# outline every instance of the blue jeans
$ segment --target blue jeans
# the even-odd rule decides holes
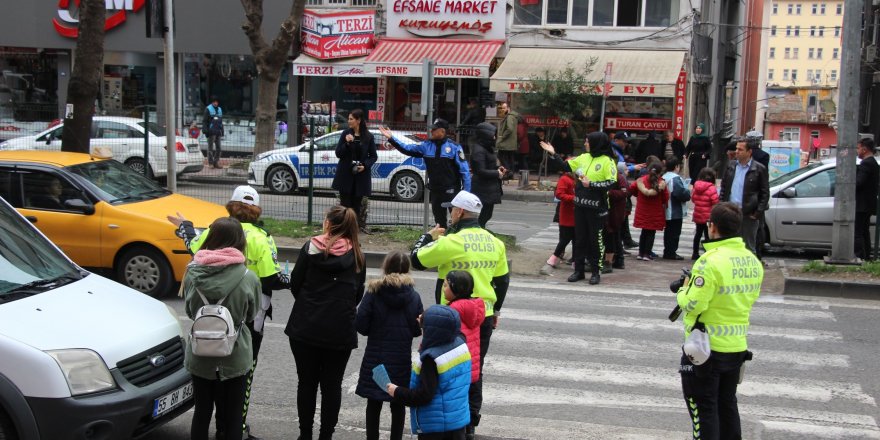
[[[684,397],[692,422],[693,438],[703,440],[737,440],[742,439],[736,394],[740,371],[748,352],[730,353],[719,353],[713,351],[708,361],[700,366],[693,365],[686,357],[682,355],[680,370]]]

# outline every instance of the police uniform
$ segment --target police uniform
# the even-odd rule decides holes
[[[743,361],[750,359],[747,343],[750,311],[760,292],[764,272],[762,264],[746,246],[741,237],[704,241],[707,252],[695,262],[689,282],[677,292],[677,302],[684,313],[685,337],[689,336],[698,318],[708,334],[711,350],[710,358],[700,366],[694,365],[686,355],[682,356],[680,370],[683,392],[693,425],[693,439],[709,440],[722,438],[741,439],[741,429],[736,397],[736,390]]]
[[[447,137],[441,140],[425,140],[418,144],[409,144],[393,137],[388,140],[397,150],[406,155],[424,159],[427,171],[432,207],[435,222],[443,227],[447,227],[447,209],[440,204],[450,202],[460,190],[470,191],[471,185],[471,177],[469,167],[462,148]]]
[[[480,329],[480,375],[479,380],[471,384],[469,395],[472,427],[479,424],[482,401],[482,368],[489,345],[495,322],[494,316],[499,316],[509,283],[509,272],[505,247],[501,241],[488,231],[480,227],[477,218],[462,219],[454,226],[456,230],[433,241],[430,234],[423,234],[412,251],[411,258],[415,268],[423,270],[430,267],[437,267],[438,279],[435,297],[438,303],[447,304],[445,297],[441,293],[442,282],[451,270],[465,270],[472,276],[474,283],[473,297],[483,299],[485,306],[486,318]],[[461,192],[475,198],[473,194]]]

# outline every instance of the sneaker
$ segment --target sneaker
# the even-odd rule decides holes
[[[636,259],[640,261],[644,261],[647,259],[642,255],[641,254],[637,256]]]
[[[649,255],[652,261],[653,260],[658,258],[658,255],[652,251],[651,251]]]

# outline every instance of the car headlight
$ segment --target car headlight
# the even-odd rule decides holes
[[[1,143],[0,144],[0,150],[4,150],[8,148],[9,146],[9,141],[5,141]]]
[[[107,366],[100,356],[95,351],[84,349],[67,349],[65,350],[51,350],[45,352],[55,359],[62,371],[68,383],[72,395],[74,396],[92,393],[116,388],[116,384]]]
[[[271,151],[270,152],[266,152],[262,153],[257,156],[257,160],[262,160],[268,157],[273,154]]]

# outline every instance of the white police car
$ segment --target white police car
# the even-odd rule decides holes
[[[376,141],[378,159],[371,169],[373,192],[388,193],[397,200],[408,202],[421,200],[424,188],[425,172],[425,163],[423,159],[410,157],[399,152],[390,145],[378,130],[370,129]],[[308,187],[310,142],[293,147],[274,150],[260,154],[250,163],[248,181],[250,185],[267,187],[271,192],[279,194],[291,194],[298,188]],[[334,151],[343,131],[336,131],[315,139],[314,163],[314,189],[330,189],[338,161]],[[422,142],[417,135],[394,131],[395,138],[416,143]]]

